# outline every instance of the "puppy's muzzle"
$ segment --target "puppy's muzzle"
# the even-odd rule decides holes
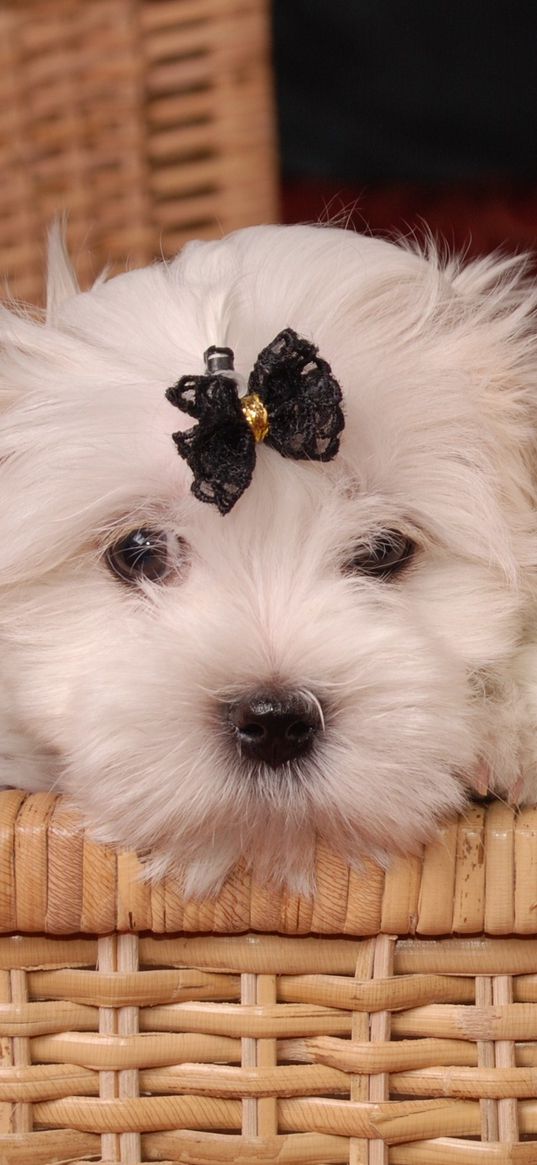
[[[324,727],[321,705],[301,693],[291,692],[279,697],[265,692],[257,692],[228,706],[228,722],[232,729],[242,757],[267,765],[275,769],[289,762],[296,761],[311,751],[316,737]]]

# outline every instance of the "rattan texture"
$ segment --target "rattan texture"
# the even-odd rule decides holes
[[[277,217],[273,101],[270,74],[269,0],[0,0],[0,281],[18,298],[39,302],[42,297],[43,239],[53,217],[68,211],[70,242],[83,283],[105,264],[139,266],[161,255],[174,255],[189,238],[211,238],[243,226]]]
[[[516,813],[502,804],[472,807],[417,856],[397,861],[387,873],[370,864],[357,873],[320,847],[317,856],[317,890],[312,900],[255,884],[240,866],[215,899],[185,903],[176,879],[148,887],[136,857],[94,844],[60,797],[11,791],[0,794],[0,1162],[27,1165],[40,1162],[189,1163],[238,1162],[265,1165],[461,1165],[537,1161],[537,809]]]

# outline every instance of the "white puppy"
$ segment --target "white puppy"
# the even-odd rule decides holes
[[[537,353],[530,320],[537,301],[520,260],[490,259],[465,266],[334,228],[266,227],[246,230],[217,242],[189,244],[174,262],[127,273],[79,294],[57,232],[53,237],[46,322],[4,308],[0,321],[0,580],[1,588],[0,779],[4,785],[65,790],[99,838],[150,851],[152,872],[180,865],[189,894],[214,891],[241,854],[257,874],[308,889],[316,834],[354,862],[368,854],[382,860],[429,837],[441,815],[461,808],[472,789],[488,787],[512,801],[531,800],[537,793],[535,715],[536,486],[533,472],[537,414]],[[268,441],[257,443],[252,480],[228,514],[192,495],[193,472],[175,447],[171,433],[195,429],[196,421],[171,405],[164,392],[183,376],[204,374],[204,351],[211,345],[231,347],[242,389],[262,349],[288,328],[315,345],[341,387],[345,422],[339,451],[328,462],[282,456]]]

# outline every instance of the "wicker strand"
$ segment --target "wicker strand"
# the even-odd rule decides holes
[[[15,1068],[28,1067],[31,1062],[31,1048],[29,1039],[25,1036],[15,1036],[13,1040],[13,1063]],[[32,1113],[32,1107],[23,1101],[14,1106],[14,1132],[19,1133],[27,1133],[31,1131],[33,1126]],[[27,1002],[27,993],[26,972],[20,969],[11,971],[11,993],[12,1001],[16,1006]]]
[[[349,986],[354,990],[357,984],[363,986],[364,980],[368,986],[373,974],[375,947],[375,939],[367,939],[358,947],[354,970],[354,979],[349,981]],[[370,1018],[367,1011],[354,1011],[352,1015],[351,1034],[351,1043],[363,1042],[369,1041],[369,1030]],[[369,1080],[365,1074],[352,1072],[350,1079],[350,1101],[364,1102],[369,1099]],[[349,1165],[369,1165],[369,1147],[368,1142],[357,1138],[351,1138],[349,1150]]]
[[[14,1074],[12,1041],[4,1035],[0,1040],[0,1080],[6,1076],[10,1080]],[[13,1108],[10,1102],[14,1099],[11,1095],[6,1098],[2,1092],[0,1083],[0,1137],[12,1131],[12,1116]],[[11,1006],[11,976],[9,971],[1,970],[0,975],[0,1006],[7,1005]]]
[[[379,935],[375,942],[373,973],[374,978],[381,979],[392,975],[393,971],[395,936]],[[373,1012],[370,1019],[370,1038],[372,1043],[389,1040],[391,1028],[391,1012],[387,1009]],[[385,1073],[375,1073],[369,1077],[369,1099],[374,1102],[383,1101],[389,1099],[389,1076]],[[388,1165],[388,1148],[384,1141],[374,1140],[369,1147],[369,1165]]]
[[[259,1098],[257,1102],[257,1117],[258,1135],[265,1138],[276,1136],[278,1129],[278,1102],[276,1096],[265,1096]],[[256,1061],[259,1072],[274,1073],[278,1062],[278,1044],[274,1038],[257,1040]],[[273,975],[262,975],[257,976],[257,1005],[264,1008],[274,1006],[277,1000],[277,977]]]
[[[494,1100],[483,1098],[480,1102],[482,1123],[481,1128],[481,1139],[487,1142],[499,1140],[498,1113],[498,1106]],[[493,1001],[493,981],[490,977],[482,976],[476,976],[475,985],[475,1002],[477,1007],[490,1007]],[[477,1045],[477,1061],[479,1069],[495,1069],[495,1046],[492,1040],[478,1040]]]
[[[519,1140],[518,1110],[516,1098],[506,1098],[498,1100],[498,1139],[502,1142],[512,1143]],[[499,1006],[506,1005],[512,1005],[513,995],[512,980],[511,976],[499,976],[494,979],[492,984],[493,1004]],[[495,1045],[495,1066],[499,1069],[511,1069],[515,1064],[515,1048],[514,1041],[497,1039]]]
[[[257,1108],[255,1099],[246,1097],[242,1102],[242,1134],[247,1137],[256,1137],[258,1133]],[[247,1036],[241,1038],[241,1048],[242,1052],[241,1061],[242,1068],[248,1070],[256,1067],[256,1038],[252,1036]],[[241,976],[241,1003],[247,1006],[256,1004],[256,975],[247,973]]]
[[[117,965],[118,973],[129,973],[138,971],[139,961],[139,936],[122,934],[118,938]],[[120,1135],[120,1162],[124,1165],[138,1165],[142,1155],[140,1134],[136,1132],[125,1132]],[[125,1037],[137,1036],[139,1029],[139,1006],[121,1006],[118,1012],[118,1036]],[[121,1100],[137,1098],[140,1094],[139,1075],[138,1067],[119,1071],[118,1096]]]
[[[109,973],[115,971],[116,961],[117,940],[116,936],[103,936],[98,941],[98,963],[97,968],[99,972]],[[115,1100],[117,1093],[117,1077],[115,1072],[109,1069],[105,1069],[99,1072],[99,1097],[104,1102],[109,1102]],[[119,1148],[119,1137],[115,1131],[111,1132],[103,1131],[101,1138],[101,1151],[103,1159],[115,1162],[120,1161]],[[99,1007],[99,1036],[108,1037],[116,1034],[117,1028],[117,1011],[111,1007]]]

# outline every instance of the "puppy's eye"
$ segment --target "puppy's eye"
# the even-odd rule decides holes
[[[132,531],[109,548],[106,552],[105,558],[108,566],[122,581],[135,584],[142,581],[163,582],[186,556],[186,545],[184,541],[172,533],[144,528],[140,528]]]
[[[394,578],[411,562],[416,550],[416,544],[409,538],[400,532],[392,530],[387,530],[381,532],[369,542],[357,547],[352,557],[347,560],[343,567],[343,574],[357,574],[384,580]]]

